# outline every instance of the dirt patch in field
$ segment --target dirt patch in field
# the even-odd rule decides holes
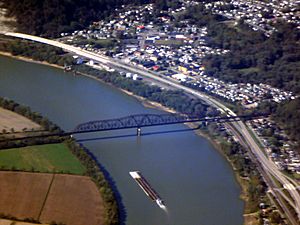
[[[0,218],[0,225],[12,225],[10,224],[14,221],[6,220],[1,220]]]
[[[38,174],[30,173],[8,172],[0,172],[0,209],[0,213],[13,216],[19,219],[32,218],[37,219],[39,215],[49,187],[52,176],[51,174]]]
[[[98,190],[96,186],[89,177],[78,176],[62,175],[56,175],[53,182],[43,211],[40,220],[47,223],[52,222],[50,221],[62,222],[68,225],[83,225],[81,224],[98,225],[103,224],[103,211],[104,213],[103,203]],[[70,215],[66,215],[66,211],[70,213]]]
[[[84,224],[93,225],[101,225],[104,221],[104,208],[102,199],[97,187],[93,181],[89,177],[81,176],[57,174],[30,173],[18,172],[8,172],[0,171],[0,214],[13,216],[19,219],[32,218],[43,223],[50,223],[54,221],[58,223],[61,222],[68,225],[80,225]],[[0,225],[7,225],[6,223],[2,224],[0,220]]]
[[[7,132],[11,132],[12,127],[14,130],[14,132],[21,132],[25,128],[28,130],[32,130],[32,129],[36,130],[40,130],[41,129],[40,125],[37,124],[28,119],[27,118],[20,115],[11,111],[4,109],[0,107],[0,134],[4,128]]]
[[[21,222],[9,220],[4,219],[0,219],[0,225],[13,225],[11,224],[16,225],[36,225],[36,223]],[[42,225],[48,225],[46,224],[39,224]]]
[[[244,225],[258,225],[260,224],[258,215],[257,213],[254,213],[250,214],[245,214],[244,217]]]

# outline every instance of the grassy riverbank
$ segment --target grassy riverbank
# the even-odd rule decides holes
[[[82,175],[85,174],[86,170],[82,165],[78,159],[71,153],[66,145],[62,143],[57,144],[51,144],[31,146],[20,148],[9,149],[0,151],[0,166],[2,170],[11,170],[43,172],[66,173]]]

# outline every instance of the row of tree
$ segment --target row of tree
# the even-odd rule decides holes
[[[59,133],[63,132],[62,131],[58,126],[36,112],[32,112],[30,108],[26,106],[21,105],[11,100],[4,98],[0,97],[0,107],[17,113],[27,118],[40,125],[41,125],[43,132]],[[0,149],[5,149],[9,148],[22,147],[30,145],[34,145],[50,143],[56,143],[60,142],[65,139],[59,136],[54,136],[43,138],[34,138],[14,141],[10,141],[8,140],[14,136],[10,135],[9,134],[9,139],[7,139],[4,133],[0,138]]]
[[[87,74],[97,77],[107,83],[113,84],[114,86],[131,92],[136,95],[143,97],[151,101],[157,102],[165,106],[173,109],[181,113],[189,114],[201,117],[218,115],[219,113],[217,110],[211,107],[204,102],[198,99],[193,98],[187,95],[181,91],[175,90],[164,90],[157,86],[153,85],[148,85],[140,81],[136,81],[128,78],[123,77],[118,73],[112,73],[104,71],[100,71],[84,65],[75,67],[74,69],[80,73]]]
[[[12,100],[0,97],[0,107],[17,113],[25,117],[42,126],[44,129],[45,130],[58,133],[62,131],[58,126],[36,112],[32,112],[30,108],[26,106],[21,105],[17,103]]]
[[[207,127],[202,127],[202,130],[205,132],[217,142],[219,143],[220,150],[226,155],[235,169],[235,170],[242,179],[245,180],[244,183],[247,183],[246,198],[246,205],[247,213],[257,212],[259,208],[259,204],[261,201],[261,197],[265,196],[266,186],[256,167],[256,164],[249,158],[247,150],[240,144],[234,141],[230,135],[222,129],[221,130],[219,125],[215,123],[209,123]]]
[[[71,151],[80,161],[84,165],[86,169],[86,175],[91,177],[98,187],[105,204],[105,225],[117,225],[121,224],[120,218],[123,218],[124,208],[121,202],[120,196],[116,187],[112,179],[104,168],[100,165],[92,154],[85,148],[81,145],[77,143],[74,139],[69,139],[65,141],[65,142]]]
[[[17,56],[21,56],[30,58],[34,60],[41,61],[45,61],[51,64],[56,64],[62,66],[66,65],[65,64],[69,65],[72,63],[73,59],[70,55],[66,54],[62,49],[55,47],[38,43],[35,43],[28,41],[0,36],[1,41],[0,42],[0,51],[10,52],[12,55]]]

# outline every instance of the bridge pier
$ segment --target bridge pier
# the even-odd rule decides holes
[[[139,126],[137,129],[137,135],[138,137],[141,136],[141,128]]]

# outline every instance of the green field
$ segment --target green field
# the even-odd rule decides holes
[[[10,149],[4,150],[0,150],[0,169],[31,171],[48,172],[59,172],[77,174],[83,174],[86,170],[84,166],[80,162],[70,151],[66,145],[61,143],[62,144],[52,144],[31,146],[27,147]]]

